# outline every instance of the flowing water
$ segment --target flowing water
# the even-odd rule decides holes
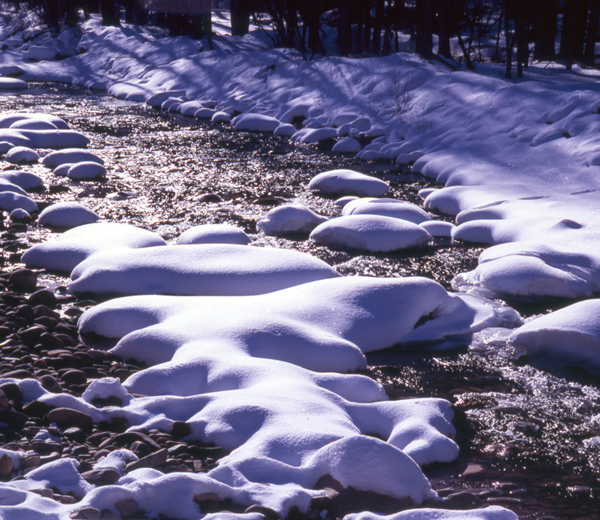
[[[35,85],[24,93],[0,96],[2,112],[17,110],[48,112],[60,117],[92,139],[89,148],[104,159],[108,170],[107,180],[100,183],[79,183],[55,176],[41,165],[25,167],[44,178],[47,190],[32,195],[41,207],[64,200],[78,200],[108,220],[129,223],[151,229],[171,241],[190,226],[205,223],[232,223],[248,233],[256,233],[256,220],[274,206],[295,200],[328,217],[340,213],[332,200],[312,195],[306,187],[313,174],[336,168],[349,168],[371,173],[391,183],[393,197],[419,203],[418,190],[430,186],[427,180],[391,163],[367,163],[335,155],[323,148],[293,146],[284,138],[232,131],[230,127],[210,124],[103,96],[91,96],[60,86]],[[600,395],[598,378],[582,372],[557,372],[551,367],[535,367],[508,359],[501,339],[483,336],[432,348],[396,349],[370,354],[367,373],[383,383],[393,399],[432,395],[450,400],[456,406],[461,455],[457,463],[426,468],[435,489],[448,498],[448,506],[457,509],[496,504],[511,508],[523,518],[598,519],[596,503],[600,496]],[[453,275],[474,268],[482,249],[439,240],[432,248],[389,254],[365,254],[321,248],[301,236],[282,238],[258,237],[255,244],[298,249],[323,259],[344,275],[391,276],[427,276],[448,287]],[[32,225],[18,239],[30,245],[47,239],[50,232]],[[49,273],[40,275],[41,284],[57,289],[66,280]],[[8,270],[18,267],[17,257],[4,254]],[[552,307],[557,302],[542,302],[535,310]],[[533,312],[533,307],[520,307],[522,312]]]

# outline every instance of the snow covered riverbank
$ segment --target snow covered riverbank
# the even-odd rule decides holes
[[[325,280],[272,293],[267,297],[245,296],[230,302],[241,322],[224,320],[232,310],[220,310],[220,300],[199,300],[200,313],[209,320],[196,332],[196,319],[178,316],[179,299],[114,300],[89,312],[81,324],[94,332],[124,338],[118,349],[143,359],[148,345],[152,345],[150,363],[161,363],[131,380],[132,392],[150,395],[155,382],[165,380],[158,396],[134,399],[115,410],[97,410],[83,399],[67,403],[98,420],[125,415],[132,426],[171,428],[175,422],[187,422],[192,434],[235,450],[209,478],[163,477],[146,469],[126,474],[117,489],[88,490],[65,461],[55,466],[65,482],[72,478],[74,492],[86,495],[82,503],[109,510],[130,497],[152,514],[176,514],[182,519],[199,514],[193,499],[198,490],[245,505],[260,503],[284,516],[294,506],[304,512],[323,493],[313,489],[318,479],[328,474],[345,486],[420,501],[434,496],[414,462],[449,461],[455,454],[448,402],[427,400],[421,411],[406,411],[403,405],[385,401],[380,388],[355,375],[319,374],[318,370],[347,370],[334,363],[347,354],[358,361],[361,351],[397,344],[407,332],[413,341],[472,331],[487,325],[517,325],[503,321],[481,319],[486,314],[497,318],[493,305],[455,296],[430,283],[398,299],[418,304],[398,320],[382,311],[390,304],[375,288],[345,287],[360,282],[341,279],[341,289],[317,289]],[[515,287],[507,294],[571,297],[596,293],[594,247],[598,228],[595,213],[579,208],[582,196],[591,205],[595,199],[593,142],[597,126],[594,84],[575,90],[569,75],[566,88],[557,77],[548,82],[512,84],[492,77],[461,73],[451,74],[404,54],[375,60],[325,60],[307,63],[284,51],[247,49],[256,43],[251,36],[238,43],[235,54],[224,48],[189,56],[193,42],[182,39],[156,40],[134,29],[95,29],[78,44],[88,52],[59,62],[27,63],[17,51],[2,56],[26,72],[20,77],[31,80],[68,78],[73,83],[105,84],[114,95],[156,103],[169,100],[184,111],[201,93],[199,110],[254,112],[266,117],[245,118],[261,130],[285,128],[297,117],[305,117],[305,129],[291,138],[304,143],[323,137],[365,136],[376,139],[362,157],[418,161],[414,167],[450,186],[427,195],[426,207],[458,216],[455,238],[477,242],[515,241],[525,252],[508,251],[500,268],[492,269],[497,285],[481,270],[460,278],[461,288],[482,285],[488,295],[498,287]],[[319,348],[308,376],[302,359],[291,360],[278,346],[282,337],[300,348]],[[206,388],[169,387],[177,372],[193,373],[193,381],[206,381]],[[27,397],[63,407],[63,400],[29,384]],[[158,503],[143,490],[147,487],[170,494],[176,485],[187,492]],[[572,111],[538,114],[553,96]],[[487,519],[514,517],[507,510],[491,509],[473,513]],[[322,417],[316,430],[297,428],[308,408],[308,417]],[[383,319],[381,327],[365,332],[355,319]],[[382,342],[373,339],[393,324],[403,330]],[[28,477],[24,488],[41,485],[48,473]],[[542,236],[549,253],[541,256],[532,240]],[[464,328],[452,313],[462,301]],[[272,321],[261,322],[262,308],[272,309]],[[336,351],[326,369],[316,362]],[[386,292],[394,293],[397,283],[381,281]],[[221,367],[222,351],[237,353]],[[135,316],[124,329],[118,316]],[[239,277],[243,262],[226,274]],[[340,307],[331,316],[327,298]],[[271,367],[283,358],[285,371]],[[78,508],[63,507],[55,514],[65,514]],[[285,384],[287,400],[277,406]],[[347,393],[347,387],[357,386],[365,391]],[[402,470],[414,475],[410,480],[395,472]],[[558,122],[561,132],[546,131]],[[100,258],[92,270],[106,267]],[[218,322],[224,329],[208,332]],[[372,402],[362,402],[372,389]],[[426,510],[413,514],[428,519]],[[245,316],[246,305],[256,312]],[[122,388],[109,387],[127,397]],[[486,253],[496,260],[493,247]],[[193,342],[205,341],[201,350]]]

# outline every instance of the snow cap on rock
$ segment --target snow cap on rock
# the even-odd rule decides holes
[[[179,237],[177,242],[179,245],[192,244],[202,244],[213,243],[247,245],[250,241],[250,237],[241,229],[231,225],[225,224],[206,224],[192,227],[182,233]]]
[[[94,211],[76,202],[60,202],[47,207],[39,214],[39,223],[44,226],[67,227],[74,227],[95,222],[100,218]]]
[[[374,252],[386,252],[417,247],[422,247],[432,242],[432,236],[423,228],[409,221],[376,215],[349,215],[333,219],[316,227],[309,237],[317,243],[337,248],[364,250]]]
[[[431,220],[431,216],[417,205],[408,202],[395,199],[367,198],[360,198],[352,201],[345,205],[342,211],[342,215],[378,215],[401,219],[418,224],[426,221]]]
[[[328,220],[327,218],[317,214],[305,206],[298,204],[290,204],[277,207],[271,210],[257,222],[257,229],[267,235],[278,235],[298,233],[309,233],[318,225]]]
[[[365,197],[378,197],[386,193],[389,189],[388,184],[381,180],[352,170],[340,169],[323,172],[315,176],[309,183],[309,188],[324,195],[353,195]]]

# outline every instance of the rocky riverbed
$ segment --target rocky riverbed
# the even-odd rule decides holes
[[[312,195],[306,188],[309,178],[322,171],[342,166],[373,173],[391,183],[393,197],[418,203],[418,190],[428,186],[427,181],[390,163],[366,163],[333,155],[325,148],[291,146],[285,138],[243,133],[105,97],[89,96],[59,88],[35,87],[22,94],[2,97],[3,111],[23,110],[53,113],[90,137],[90,149],[104,159],[109,173],[103,183],[80,183],[57,177],[40,165],[25,168],[44,177],[46,189],[33,195],[40,208],[62,200],[79,200],[107,220],[131,223],[159,232],[168,241],[192,225],[203,223],[231,223],[255,234],[257,218],[276,205],[296,200],[329,217],[338,211],[331,200]],[[600,394],[597,380],[585,373],[555,373],[523,363],[518,365],[499,354],[493,343],[481,341],[470,349],[468,337],[463,344],[448,345],[426,352],[392,350],[370,354],[367,373],[385,385],[391,399],[430,395],[449,399],[456,406],[461,456],[454,464],[427,468],[427,474],[438,493],[449,498],[445,507],[460,509],[495,504],[514,510],[522,518],[597,518],[596,502],[600,496],[600,460],[598,446],[588,441],[600,435]],[[1,242],[3,264],[0,299],[1,377],[36,378],[50,391],[81,395],[93,380],[110,375],[124,380],[140,366],[80,343],[76,326],[78,315],[97,302],[76,299],[64,290],[66,279],[57,274],[24,269],[19,255],[31,245],[47,239],[51,232],[33,223],[15,223],[3,220]],[[207,471],[227,452],[218,447],[185,442],[185,425],[169,434],[153,430],[143,433],[125,433],[123,423],[92,425],[88,417],[34,403],[23,406],[17,385],[4,384],[0,396],[1,441],[5,448],[27,451],[24,472],[68,454],[80,461],[79,470],[86,480],[97,485],[110,484],[118,477],[113,470],[92,470],[92,462],[125,446],[141,458],[127,469],[148,466],[164,471]],[[433,278],[448,288],[452,276],[473,268],[482,249],[441,242],[423,251],[372,255],[329,250],[299,236],[286,238],[258,237],[257,244],[302,250],[323,259],[344,275],[397,276],[419,275]],[[385,502],[381,497],[358,496],[337,492],[327,510],[330,517],[338,516],[374,501],[378,510],[398,508],[398,504]],[[5,480],[21,477],[6,458],[0,460],[0,477]],[[136,504],[122,504],[121,517],[137,518]],[[228,509],[228,504],[213,503],[205,496],[203,511]],[[60,502],[76,501],[74,497],[56,492],[51,497]]]

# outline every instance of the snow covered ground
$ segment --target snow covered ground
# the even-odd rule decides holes
[[[313,489],[319,478],[329,474],[344,486],[410,500],[416,505],[437,497],[418,465],[451,461],[457,455],[450,403],[436,399],[388,401],[382,388],[365,377],[344,373],[364,366],[364,353],[402,343],[433,341],[490,327],[516,328],[521,322],[514,312],[481,297],[591,297],[600,292],[600,136],[600,89],[595,77],[579,69],[570,74],[551,67],[531,67],[522,81],[504,81],[499,68],[481,65],[479,73],[453,72],[406,54],[364,59],[327,58],[304,62],[295,51],[269,48],[269,40],[257,32],[242,38],[214,36],[211,45],[182,37],[159,39],[150,29],[101,27],[92,19],[80,32],[66,28],[53,40],[45,32],[30,40],[0,27],[7,48],[0,56],[0,73],[19,76],[20,81],[0,78],[2,89],[24,89],[23,81],[62,81],[191,116],[229,120],[238,130],[276,132],[302,144],[337,139],[339,150],[357,151],[358,138],[372,141],[357,153],[364,159],[414,163],[413,168],[446,187],[423,192],[425,209],[456,216],[456,227],[438,226],[458,240],[489,244],[476,270],[458,275],[453,283],[460,294],[450,294],[437,283],[422,279],[343,278],[307,255],[268,254],[249,245],[167,245],[151,233],[102,222],[76,227],[54,242],[33,247],[22,259],[30,265],[72,271],[72,292],[134,294],[98,305],[81,317],[80,331],[120,339],[114,352],[152,365],[123,383],[104,379],[98,386],[123,400],[123,407],[96,408],[85,395],[81,398],[49,393],[33,380],[17,381],[26,398],[85,411],[97,422],[123,416],[135,430],[155,427],[170,431],[176,421],[189,423],[190,438],[210,441],[232,452],[209,474],[169,474],[143,468],[124,475],[115,485],[95,488],[81,479],[72,461],[64,458],[28,473],[24,480],[0,485],[6,506],[31,518],[64,518],[87,505],[116,512],[115,503],[133,498],[147,514],[198,519],[200,512],[192,497],[207,492],[243,505],[261,504],[284,516],[295,506],[303,513],[324,491]],[[391,243],[395,249],[429,242],[429,227],[377,212],[385,203],[351,202],[345,216],[318,225],[314,239],[326,233],[331,244],[375,250]],[[597,312],[593,305],[555,313],[514,331],[510,344],[529,353],[557,351],[569,362],[600,365],[599,328],[580,314]],[[32,148],[85,147],[85,137],[51,118],[32,116],[0,119],[0,142],[7,153],[19,145]],[[65,174],[90,169],[89,157],[78,158],[71,152],[55,152],[47,166],[69,165]],[[25,490],[53,486],[82,498],[77,505],[61,505]],[[8,189],[0,193],[3,210],[37,211],[27,196]],[[371,180],[377,192],[360,192],[364,179],[350,177],[339,195],[383,196],[386,186]],[[515,514],[499,507],[461,514],[460,518],[513,519]],[[457,513],[422,508],[393,517],[454,519]],[[201,277],[216,277],[219,283],[207,288]],[[108,240],[98,226],[115,226]],[[190,269],[200,257],[209,267]],[[549,347],[546,342],[558,329],[561,335]],[[185,276],[199,283],[190,288]],[[20,454],[10,454],[18,467]],[[187,295],[141,296],[158,293]]]

